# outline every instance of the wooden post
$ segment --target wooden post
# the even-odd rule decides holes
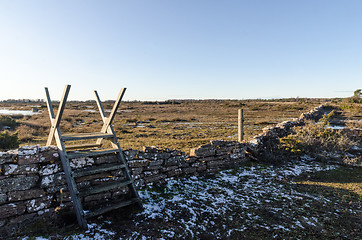
[[[238,142],[241,142],[244,138],[244,110],[242,109],[238,109]]]

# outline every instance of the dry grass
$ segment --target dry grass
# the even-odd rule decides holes
[[[301,114],[323,103],[332,102],[327,99],[286,99],[282,100],[208,100],[186,101],[146,102],[122,102],[119,111],[114,121],[114,128],[119,139],[120,145],[124,148],[140,149],[144,146],[155,146],[180,149],[187,152],[192,148],[209,142],[214,139],[237,140],[237,114],[239,108],[243,108],[245,113],[245,141],[261,132],[262,128],[273,125],[279,122],[296,118]],[[102,122],[95,102],[68,102],[60,126],[63,133],[88,132],[93,132],[101,130]],[[18,120],[21,124],[18,130],[23,144],[45,144],[50,125],[49,116],[44,103],[41,114],[25,117]],[[342,113],[347,112],[347,117],[356,116],[355,107],[345,108]],[[23,104],[11,106],[18,109],[30,108]],[[113,102],[104,103],[104,108],[110,110]],[[334,101],[336,105],[344,106],[345,103]],[[3,104],[0,107],[10,107]]]

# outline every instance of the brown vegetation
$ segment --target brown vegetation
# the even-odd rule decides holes
[[[144,146],[154,146],[175,148],[186,151],[215,139],[237,140],[237,109],[243,108],[245,113],[245,140],[261,132],[264,127],[273,125],[279,122],[298,117],[302,113],[307,111],[323,103],[334,104],[343,110],[341,117],[348,119],[357,119],[361,104],[347,103],[339,99],[330,100],[324,99],[296,99],[267,100],[185,100],[158,102],[122,102],[114,123],[114,127],[122,147],[127,148],[140,149]],[[101,130],[102,122],[95,101],[67,103],[60,126],[63,133],[80,132],[93,132]],[[21,125],[13,132],[17,132],[22,145],[37,144],[45,144],[50,125],[48,112],[43,102],[40,114],[25,117],[17,120]],[[30,108],[24,104],[12,105],[10,106],[21,110]],[[105,102],[104,108],[110,110],[113,102]],[[6,103],[2,103],[0,107],[9,107]]]

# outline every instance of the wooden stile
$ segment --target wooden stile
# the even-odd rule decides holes
[[[104,110],[97,92],[95,90],[96,101],[104,124],[100,132],[90,133],[66,134],[62,135],[59,126],[70,89],[70,85],[66,85],[59,106],[56,117],[55,116],[49,93],[48,88],[45,88],[46,100],[50,118],[51,127],[47,142],[47,146],[51,145],[53,139],[55,139],[59,152],[70,193],[79,225],[83,228],[87,229],[87,224],[86,219],[92,217],[123,207],[136,203],[142,209],[142,204],[129,171],[128,166],[123,154],[112,126],[112,122],[125,92],[125,88],[122,89],[117,98],[109,117],[106,117]],[[110,203],[97,209],[83,211],[82,198],[89,195],[116,189],[127,185],[130,189],[131,199],[123,200]],[[90,187],[84,191],[79,191],[74,178],[105,172],[104,171],[121,169],[124,177],[124,179],[114,182],[94,187]],[[118,159],[117,163],[100,166],[90,167],[83,169],[72,170],[70,166],[69,160],[84,157],[91,157],[108,155],[112,154]],[[87,140],[88,139],[97,139],[97,143],[78,144],[65,146],[64,142],[69,141]],[[100,149],[103,140],[110,140],[112,145],[111,149]],[[97,147],[97,150],[91,148]]]

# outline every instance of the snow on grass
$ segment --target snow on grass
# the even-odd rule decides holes
[[[335,169],[337,166],[325,166],[305,157],[305,160],[298,163],[290,163],[286,166],[278,167],[260,165],[241,168],[237,170],[228,170],[222,171],[215,176],[209,178],[205,176],[169,180],[165,187],[159,188],[152,186],[139,192],[144,204],[145,210],[137,216],[136,221],[146,222],[157,220],[166,224],[158,224],[160,237],[167,238],[171,235],[181,237],[193,238],[204,232],[212,233],[212,236],[219,238],[227,237],[233,232],[239,232],[251,227],[269,230],[273,229],[286,232],[293,228],[305,228],[301,223],[314,227],[318,227],[318,219],[312,214],[305,216],[298,215],[298,211],[302,211],[303,206],[299,206],[295,203],[301,200],[309,202],[316,201],[326,203],[330,200],[306,194],[299,193],[292,189],[290,185],[283,183],[283,179],[293,177],[305,173]],[[265,218],[270,218],[274,221],[264,221]]]
[[[113,239],[113,237],[116,233],[112,231],[107,230],[102,228],[103,227],[94,223],[92,224],[88,224],[88,230],[81,234],[76,234],[65,238],[65,240],[96,240]]]
[[[169,179],[165,185],[153,185],[142,189],[138,192],[143,202],[144,210],[132,216],[130,223],[121,227],[128,229],[126,234],[119,229],[118,223],[109,218],[95,224],[91,224],[86,232],[69,236],[65,240],[111,239],[241,239],[251,233],[270,232],[266,238],[289,238],[302,239],[292,234],[303,232],[321,231],[326,221],[341,218],[347,211],[356,215],[362,214],[361,208],[349,208],[339,207],[339,203],[317,192],[305,192],[297,190],[296,185],[291,180],[296,176],[305,173],[311,174],[318,171],[325,171],[337,168],[337,165],[325,165],[305,156],[302,161],[289,163],[281,166],[263,165],[247,166],[236,169],[220,171],[214,175],[174,179]],[[266,235],[257,235],[257,238],[262,238]]]

